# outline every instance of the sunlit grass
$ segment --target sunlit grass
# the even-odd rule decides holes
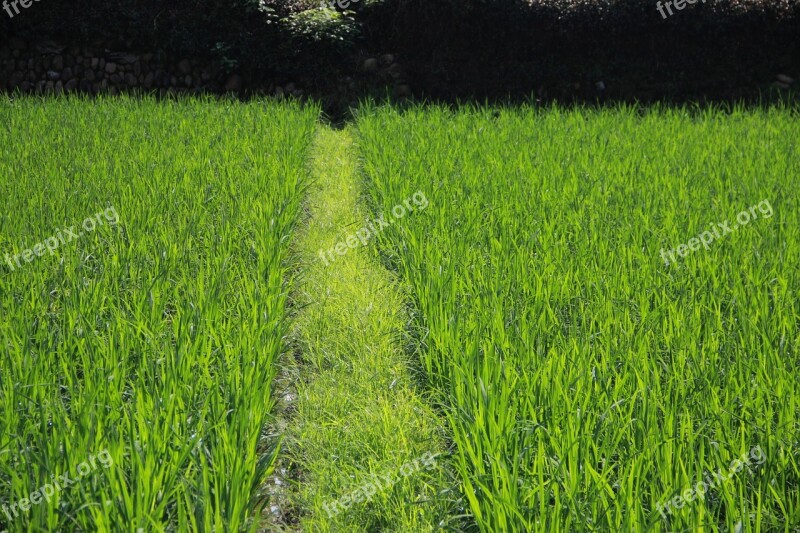
[[[426,463],[424,468],[400,475],[403,465],[419,458],[443,453],[441,421],[416,389],[412,371],[419,364],[409,364],[404,333],[408,318],[395,278],[383,268],[373,248],[356,247],[327,265],[318,257],[318,250],[332,247],[366,222],[359,200],[357,155],[350,130],[336,131],[320,127],[310,164],[315,179],[307,200],[311,216],[298,235],[297,251],[306,265],[296,288],[299,312],[294,323],[300,362],[295,369],[293,412],[287,432],[287,453],[302,480],[293,490],[292,499],[299,513],[300,531],[335,532],[387,531],[423,533],[457,521],[450,515],[452,499],[440,494],[451,484],[440,460]],[[352,497],[356,501],[342,500],[364,489],[368,493]]]
[[[362,108],[358,128],[366,182],[376,214],[420,189],[429,197],[430,207],[383,232],[380,243],[387,260],[411,284],[416,301],[418,336],[426,344],[422,360],[433,387],[439,392],[458,453],[453,463],[460,475],[464,505],[481,531],[694,531],[701,530],[789,531],[800,523],[798,442],[800,327],[800,153],[797,114],[783,109],[729,112],[673,110],[517,110],[417,108],[405,110]],[[757,220],[668,267],[659,255],[763,200],[769,201],[775,215]],[[705,472],[727,471],[731,461],[759,445],[767,459],[762,465],[741,472],[705,496],[663,518],[655,507],[701,481]]]
[[[263,435],[272,407],[271,386],[276,359],[285,348],[288,244],[303,195],[306,152],[318,111],[312,107],[205,100],[156,101],[125,98],[113,100],[2,98],[0,102],[0,254],[15,254],[111,206],[119,215],[118,225],[107,224],[15,269],[0,264],[0,502],[7,505],[28,497],[54,475],[73,472],[91,455],[107,449],[115,465],[96,469],[79,484],[11,519],[0,513],[0,527],[14,531],[157,531],[161,530],[228,531],[257,528],[253,517],[264,503],[259,490],[273,465],[279,437]]]
[[[317,108],[259,101],[114,99],[5,99],[0,102],[0,505],[12,506],[63,473],[81,481],[9,521],[0,509],[0,531],[241,531],[267,527],[258,518],[267,502],[263,484],[274,468],[281,429],[286,427],[292,450],[283,459],[298,469],[288,499],[300,527],[320,531],[470,529],[494,531],[788,531],[800,524],[798,447],[800,307],[800,147],[796,112],[783,109],[742,111],[527,109],[362,108],[356,125],[357,139],[327,131],[309,155]],[[372,248],[353,250],[327,267],[318,263],[317,250],[331,248],[369,215],[381,216],[419,190],[430,205],[395,221],[374,239],[385,260],[401,277],[413,300],[409,317],[393,276],[377,268]],[[441,455],[436,470],[419,473],[331,517],[325,506],[408,461],[452,445],[454,456]],[[287,293],[297,274],[295,333],[301,364],[283,368],[298,395],[282,423],[273,420],[272,382],[288,343]],[[663,518],[657,508],[758,446],[765,459]],[[661,255],[765,200],[772,210],[668,266]],[[115,214],[39,257],[24,253],[89,217]],[[311,167],[319,179],[307,200],[313,214],[292,255],[291,246]],[[415,387],[407,356],[418,352],[438,418]],[[362,170],[370,214],[359,211],[355,175]],[[445,466],[458,474],[458,490],[450,491]],[[100,457],[104,461],[82,477],[76,471]]]

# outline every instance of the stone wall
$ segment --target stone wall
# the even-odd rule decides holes
[[[114,52],[102,45],[82,47],[65,47],[52,42],[29,43],[19,38],[13,38],[7,44],[0,46],[0,90],[42,93],[73,92],[77,91],[93,95],[102,93],[117,94],[123,91],[139,90],[169,92],[217,92],[228,91],[239,92],[242,88],[242,78],[236,74],[227,73],[217,61],[202,61],[190,58],[169,58],[148,53]]]

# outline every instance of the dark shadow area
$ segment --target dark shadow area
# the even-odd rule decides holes
[[[800,73],[800,5],[797,1],[703,2],[683,5],[683,9],[660,15],[656,0],[587,1],[543,0],[527,3],[511,1],[470,3],[466,10],[462,2],[403,0],[376,5],[364,13],[367,28],[378,28],[382,31],[365,35],[372,48],[398,51],[417,94],[438,99],[523,97],[533,94],[544,100],[573,101],[593,101],[599,98],[626,101],[716,101],[755,100],[764,96],[779,73],[794,78]]]
[[[445,102],[470,101],[511,104],[526,101],[573,103],[640,102],[697,103],[795,101],[800,71],[800,0],[693,0],[525,0],[337,0],[348,9],[323,9],[309,0],[194,0],[180,0],[167,4],[153,0],[117,0],[97,5],[87,0],[24,0],[30,7],[0,10],[0,87],[36,92],[59,91],[58,79],[47,59],[39,66],[39,51],[25,53],[3,44],[16,40],[59,42],[62,48],[72,47],[85,63],[89,46],[93,56],[131,52],[148,55],[151,69],[165,71],[149,86],[140,85],[146,74],[116,77],[120,92],[132,90],[284,95],[318,99],[333,122],[343,119],[356,102],[367,97]],[[59,78],[74,77],[72,87],[93,94],[104,89],[82,82],[80,64]],[[171,75],[169,67],[191,60],[193,81]],[[25,72],[33,64],[39,71]],[[208,60],[214,66],[199,68]]]

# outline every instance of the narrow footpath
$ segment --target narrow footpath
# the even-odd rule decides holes
[[[294,378],[293,404],[288,417],[284,452],[297,479],[291,481],[288,497],[300,523],[293,526],[303,531],[374,531],[421,532],[433,530],[453,513],[447,488],[451,486],[443,467],[444,435],[443,425],[415,384],[415,357],[406,352],[412,343],[404,334],[408,321],[397,279],[381,265],[374,243],[354,245],[352,235],[366,226],[368,217],[359,204],[358,152],[350,130],[336,131],[321,125],[312,150],[311,169],[313,181],[308,197],[309,219],[299,232],[295,250],[305,268],[295,286],[294,301],[298,310],[292,334],[299,354],[291,373]],[[319,253],[337,247],[344,253],[323,259]]]

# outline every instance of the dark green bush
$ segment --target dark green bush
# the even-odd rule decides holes
[[[298,53],[309,48],[331,50],[335,52],[342,52],[352,49],[359,32],[352,16],[347,12],[341,13],[332,9],[312,9],[291,15],[282,21],[282,26],[293,38],[293,43]]]
[[[300,69],[318,73],[352,50],[360,32],[350,12],[322,9],[311,0],[288,2],[276,0],[137,0],[114,0],[106,2],[83,0],[48,0],[34,4],[14,17],[0,17],[0,42],[6,36],[14,35],[33,40],[52,39],[60,43],[90,45],[101,43],[117,49],[142,50],[196,58],[218,58],[227,71],[240,70],[251,81],[295,73]]]

